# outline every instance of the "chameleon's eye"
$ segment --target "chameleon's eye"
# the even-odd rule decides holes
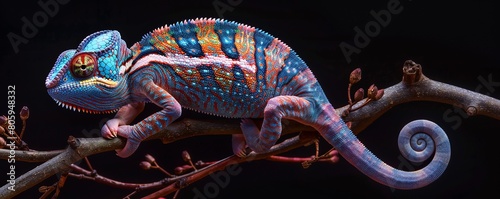
[[[71,60],[70,65],[70,69],[72,73],[75,77],[83,78],[91,76],[93,74],[96,67],[96,61],[95,57],[91,54],[87,53],[82,53],[77,55]]]

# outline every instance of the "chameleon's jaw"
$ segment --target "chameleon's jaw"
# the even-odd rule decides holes
[[[118,82],[97,77],[93,77],[86,80],[77,82],[65,83],[47,89],[48,94],[55,100],[57,104],[65,108],[75,111],[98,114],[102,114],[115,112],[119,109],[118,104],[112,102],[115,97],[118,102],[120,100],[120,96],[113,96],[113,90],[118,86]]]
[[[62,102],[54,98],[52,99],[60,106],[67,109],[80,112],[95,114],[106,114],[113,113],[118,111],[118,109],[103,111],[92,110],[79,107],[68,103]]]
[[[47,86],[48,90],[53,89],[64,91],[72,89],[81,88],[89,86],[97,86],[97,87],[101,86],[109,88],[115,88],[118,84],[118,82],[116,81],[111,80],[99,77],[93,77],[88,79],[70,83],[64,83],[59,85],[55,85]]]

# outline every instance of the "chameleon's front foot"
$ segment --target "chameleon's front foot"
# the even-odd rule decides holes
[[[138,148],[141,141],[141,140],[134,136],[133,130],[134,130],[133,126],[127,125],[123,125],[119,126],[120,124],[120,120],[118,119],[112,119],[107,121],[105,125],[102,128],[101,133],[104,138],[110,139],[115,138],[118,136],[122,137],[127,139],[126,146],[122,149],[118,149],[116,150],[117,154],[117,156],[124,158],[128,157],[134,153],[137,149]]]
[[[109,139],[111,139],[117,137],[118,128],[122,120],[115,118],[107,121],[103,126],[101,130],[101,133],[102,137]]]

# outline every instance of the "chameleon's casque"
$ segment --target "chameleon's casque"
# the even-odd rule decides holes
[[[115,100],[120,98],[118,90],[127,88],[121,88],[117,85],[124,79],[119,73],[119,67],[126,59],[130,58],[131,53],[117,31],[103,31],[92,34],[83,40],[76,50],[68,50],[63,52],[58,58],[53,68],[48,75],[45,83],[48,90],[49,95],[60,104],[68,108],[86,111],[87,112],[109,112],[117,109],[125,103],[120,103]],[[122,86],[126,87],[125,82],[122,82]]]
[[[281,132],[281,118],[291,119],[313,127],[331,144],[335,147],[344,158],[369,177],[383,184],[400,189],[412,189],[422,187],[436,180],[445,170],[450,158],[450,146],[447,136],[439,126],[427,120],[418,120],[410,123],[401,130],[399,144],[404,156],[414,161],[423,161],[434,153],[432,161],[425,167],[416,171],[404,171],[396,169],[386,164],[370,152],[355,136],[336,113],[313,74],[301,58],[287,45],[265,32],[246,25],[219,19],[194,19],[159,28],[143,36],[141,41],[128,48],[117,31],[102,31],[94,33],[83,40],[76,50],[67,50],[60,55],[45,82],[49,95],[61,105],[70,109],[94,113],[114,111],[120,109],[115,121],[107,123],[103,129],[103,135],[117,134],[127,138],[127,146],[117,154],[123,157],[131,155],[137,148],[142,140],[164,128],[181,115],[181,107],[224,117],[242,118],[242,129],[245,140],[233,139],[233,149],[237,154],[245,144],[251,149],[259,153],[268,151],[279,139]],[[150,101],[164,109],[133,125],[128,125],[129,120],[119,120],[135,109],[128,105]],[[413,151],[411,144],[415,144],[422,139],[426,140],[431,151]],[[263,118],[263,124],[259,130],[252,121],[245,118]]]

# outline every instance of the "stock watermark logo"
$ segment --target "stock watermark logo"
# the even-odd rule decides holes
[[[216,0],[212,2],[212,4],[219,18],[223,18],[223,14],[227,11],[232,12],[235,8],[235,7],[239,5],[244,1],[242,0]]]
[[[88,138],[97,137],[101,137],[101,129],[104,125],[110,118],[106,118],[108,117],[101,119],[98,125],[99,127],[99,129],[96,128],[92,129],[89,131],[86,129],[84,129],[81,131],[84,136]]]
[[[370,43],[372,38],[377,37],[380,33],[382,28],[387,27],[390,23],[393,15],[399,14],[403,11],[403,7],[399,0],[390,0],[387,4],[387,9],[383,9],[377,12],[373,10],[370,11],[370,14],[373,18],[373,20],[366,23],[363,30],[357,26],[353,28],[355,35],[352,43],[344,42],[346,41],[340,43],[339,46],[348,64],[352,61],[351,57],[353,53],[359,54],[363,48],[366,48]]]
[[[226,167],[226,169],[221,171],[210,174],[210,176],[213,180],[214,181],[208,183],[203,186],[203,190],[199,190],[198,188],[193,188],[192,191],[193,191],[195,195],[193,199],[199,199],[216,198],[219,194],[221,189],[222,189],[228,186],[230,182],[231,177],[239,174],[242,172],[242,168],[237,164],[233,164],[235,165],[230,165]]]
[[[34,13],[30,20],[27,16],[21,17],[22,26],[21,27],[20,33],[10,32],[6,35],[15,53],[19,53],[19,48],[21,44],[28,44],[29,40],[35,37],[38,33],[39,29],[47,25],[50,17],[54,17],[59,11],[60,4],[61,5],[67,4],[70,0],[39,0],[38,3],[39,7],[42,9]]]
[[[461,108],[454,106],[454,107],[447,110],[443,113],[443,118],[445,122],[454,124],[450,127],[454,130],[458,129],[461,126],[463,119],[467,119],[469,116],[469,114]],[[493,79],[492,74],[488,74],[487,78],[486,78],[482,76],[481,75],[476,78],[479,82],[474,91],[478,93],[482,93],[488,96],[492,95],[496,90],[495,87],[500,87],[500,83],[498,80],[497,82],[493,81]],[[488,90],[484,92],[483,93],[484,89]]]
[[[16,181],[16,171],[15,165],[16,161],[15,157],[16,153],[16,147],[15,142],[17,139],[15,131],[15,120],[16,118],[14,109],[16,105],[16,96],[15,98],[16,90],[16,85],[9,85],[7,86],[8,110],[8,114],[7,119],[8,125],[7,132],[9,143],[5,145],[9,147],[9,154],[7,162],[10,164],[8,168],[9,168],[9,172],[6,173],[8,177],[7,179],[8,185],[8,190],[15,191]]]

